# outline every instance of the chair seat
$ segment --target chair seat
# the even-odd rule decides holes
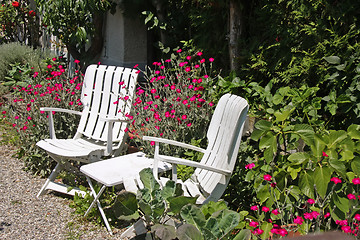
[[[86,175],[108,187],[109,187],[124,183],[124,181],[134,180],[139,179],[139,172],[143,169],[148,167],[152,168],[153,164],[153,159],[147,158],[143,152],[134,153],[109,159],[105,161],[101,161],[94,163],[85,165],[80,168],[80,171]],[[171,169],[171,164],[162,163],[158,165],[159,172],[163,172]]]
[[[106,147],[102,144],[98,144],[88,141],[84,139],[46,139],[39,141],[36,145],[51,154],[58,155],[64,157],[72,158],[85,157],[89,156],[89,154],[95,151],[105,151]]]

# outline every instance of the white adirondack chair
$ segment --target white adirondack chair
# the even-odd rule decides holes
[[[66,194],[73,195],[77,192],[83,194],[85,193],[75,188],[68,192],[68,186],[54,181],[62,169],[80,173],[78,169],[74,168],[70,162],[71,159],[85,164],[100,160],[104,156],[112,156],[117,155],[123,150],[126,137],[125,129],[129,120],[125,115],[130,113],[133,97],[135,90],[138,75],[135,69],[120,67],[101,65],[91,65],[86,69],[81,96],[81,101],[83,105],[83,111],[79,112],[65,109],[53,108],[48,107],[39,109],[48,112],[49,120],[50,139],[45,139],[38,142],[36,145],[46,151],[57,163],[51,174],[39,192],[37,196],[38,197],[45,193],[49,189]],[[80,115],[80,119],[76,134],[72,139],[57,139],[55,133],[53,118],[51,112],[62,112]]]
[[[111,187],[119,184],[123,184],[126,190],[132,192],[136,193],[138,189],[143,187],[142,183],[139,179],[139,172],[144,168],[148,167],[152,168],[155,177],[160,183],[164,184],[168,179],[162,178],[158,179],[158,172],[161,172],[172,167],[172,176],[173,180],[177,181],[176,166],[178,164],[191,166],[196,168],[194,173],[191,178],[183,182],[184,196],[198,196],[197,203],[203,204],[209,201],[218,201],[226,189],[235,165],[238,153],[245,121],[248,109],[248,104],[246,100],[238,96],[227,94],[222,96],[217,106],[213,115],[207,132],[208,144],[207,150],[187,144],[161,138],[145,136],[143,139],[155,142],[155,150],[154,159],[149,159],[142,153],[127,155],[83,166],[80,169],[87,177],[94,199],[85,216],[93,206],[97,203],[105,223],[110,233],[112,233],[105,215],[98,200],[105,187]],[[159,143],[169,144],[190,149],[204,153],[202,160],[198,162],[191,161],[174,157],[159,154]],[[145,229],[140,220],[135,225],[128,229],[121,237],[127,237],[132,236],[134,231],[138,233]],[[90,177],[103,185],[100,191],[96,193],[92,185]]]

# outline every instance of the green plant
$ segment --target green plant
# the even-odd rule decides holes
[[[29,67],[34,68],[33,71],[39,71],[41,67],[41,63],[43,59],[51,57],[50,53],[46,51],[41,52],[39,49],[34,49],[28,46],[18,43],[9,43],[5,44],[0,44],[0,82],[2,83],[6,82],[5,80],[5,76],[9,76],[8,72],[12,69],[12,65],[17,65],[22,67],[28,64]]]
[[[115,3],[107,0],[103,1],[97,0],[82,0],[78,1],[66,0],[52,1],[40,0],[36,0],[37,7],[43,16],[42,20],[43,24],[47,26],[47,30],[53,35],[58,37],[67,48],[72,57],[81,61],[81,64],[87,65],[97,60],[94,60],[102,50],[103,44],[103,26],[105,13],[111,9],[115,11]]]
[[[178,182],[176,185],[174,181],[168,181],[164,187],[160,189],[160,184],[156,181],[150,168],[140,171],[140,178],[145,187],[139,190],[137,195],[128,192],[124,192],[119,195],[113,206],[116,216],[121,219],[128,220],[134,218],[138,218],[140,214],[143,218],[149,231],[154,239],[223,239],[230,234],[233,229],[238,226],[240,220],[243,220],[247,212],[238,213],[234,211],[227,209],[225,202],[221,201],[216,203],[210,202],[200,207],[195,206],[196,198],[183,196],[182,186]]]
[[[201,145],[206,144],[205,139],[206,128],[210,118],[213,104],[208,90],[217,77],[210,77],[213,59],[206,60],[203,56],[203,53],[190,49],[191,52],[176,48],[176,52],[171,54],[171,58],[153,63],[154,69],[149,68],[145,75],[146,83],[137,89],[134,107],[134,116],[129,116],[134,119],[132,128],[128,131],[134,136],[134,140],[140,143],[145,153],[151,154],[151,144],[140,140],[143,135],[158,136],[167,138],[183,142],[189,142],[197,140],[197,144]],[[172,153],[179,156],[184,153],[171,149]],[[170,150],[164,149],[165,152]]]
[[[36,142],[47,137],[48,137],[48,119],[44,112],[40,112],[40,107],[48,106],[66,108],[77,110],[81,108],[80,92],[82,83],[82,76],[80,72],[76,71],[72,79],[68,79],[68,72],[66,62],[62,57],[45,60],[45,67],[38,72],[26,68],[26,71],[16,72],[19,82],[26,80],[28,85],[18,86],[14,87],[13,92],[9,97],[9,101],[2,105],[2,114],[6,122],[14,127],[19,135],[18,146],[19,146],[18,157],[24,157],[25,165],[27,169],[42,176],[47,175],[52,168],[53,163],[46,154],[36,147]],[[67,117],[63,114],[55,114],[54,117],[56,125],[56,133],[58,137],[67,137],[76,131],[76,122],[79,120],[74,116]]]
[[[2,26],[0,30],[0,43],[18,42],[29,45],[35,47],[39,46],[39,38],[40,34],[39,19],[35,10],[31,8],[30,1],[26,0],[22,1],[9,1],[1,0],[0,11],[1,12],[0,19],[0,25]]]

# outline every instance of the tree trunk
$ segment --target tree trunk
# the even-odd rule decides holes
[[[229,13],[229,48],[230,66],[230,70],[233,71],[238,71],[240,68],[239,56],[240,52],[239,45],[239,39],[242,35],[243,31],[243,13],[242,9],[244,5],[242,3],[240,0],[230,0]]]

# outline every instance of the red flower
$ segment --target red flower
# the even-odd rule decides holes
[[[342,179],[336,178],[338,177],[334,177],[329,180],[332,181],[336,184],[343,182],[340,180]]]
[[[315,200],[313,199],[309,199],[306,201],[310,204],[314,204],[315,202]]]
[[[29,11],[29,16],[36,16],[36,12],[32,10]]]
[[[322,152],[322,156],[326,157],[330,157],[324,152]]]
[[[12,1],[12,6],[17,8],[18,7],[20,6],[19,2],[15,1],[13,3]]]
[[[353,184],[356,185],[360,184],[360,178],[354,178],[352,181]]]

